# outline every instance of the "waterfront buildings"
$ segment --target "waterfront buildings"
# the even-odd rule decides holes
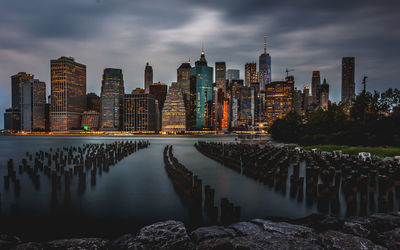
[[[276,119],[283,118],[287,113],[293,109],[293,103],[294,83],[286,81],[274,81],[267,85],[266,88],[265,99],[266,97],[266,104],[267,123],[270,127]]]
[[[255,91],[254,87],[246,87],[248,86],[239,88],[239,122],[241,126],[249,127],[254,125],[255,111]]]
[[[227,80],[230,81],[235,80],[239,80],[240,78],[240,70],[236,69],[228,69],[227,72]]]
[[[190,96],[190,71],[192,67],[191,66],[190,61],[186,63],[182,63],[177,70],[177,83],[179,87],[182,91],[184,96],[185,104],[186,106],[189,102]]]
[[[4,129],[14,131],[19,131],[21,128],[21,113],[19,109],[18,109],[8,108],[10,109],[6,109],[4,113]]]
[[[256,63],[246,63],[245,66],[245,85],[249,87],[253,83],[257,83],[258,81],[258,76],[257,72]]]
[[[15,110],[17,110],[15,109],[21,110],[22,100],[22,88],[23,84],[28,82],[29,80],[33,79],[34,75],[32,74],[28,74],[25,72],[20,72],[15,75],[11,76],[11,89],[12,93],[11,94],[12,104],[11,108]]]
[[[224,62],[216,62],[215,65],[215,81],[217,88],[218,89],[222,89],[225,94],[226,88],[226,63]]]
[[[321,90],[320,71],[313,71],[312,76],[312,82],[311,80],[312,87],[313,104],[317,106],[321,105],[320,104]]]
[[[147,93],[148,94],[150,90],[150,86],[153,82],[153,72],[152,65],[151,67],[147,61],[144,73],[144,77],[145,93]]]
[[[123,100],[123,131],[139,131],[158,132],[159,123],[157,123],[159,119],[159,113],[157,101],[152,95],[145,93],[145,90],[137,89],[133,91],[132,90],[132,94],[125,94]]]
[[[94,110],[87,110],[89,111],[85,111],[82,115],[82,123],[81,125],[84,130],[88,130],[90,131],[94,130],[98,130],[99,126],[99,122],[100,118],[99,112]]]
[[[93,110],[99,112],[100,112],[100,98],[97,94],[93,93],[88,93],[87,96],[87,110]]]
[[[46,94],[46,87],[45,83],[40,81],[36,79],[31,79],[27,82],[23,83],[22,89],[21,122],[21,130],[26,131],[45,131],[45,116]]]
[[[196,90],[196,95],[195,99],[196,101],[195,105],[196,109],[195,116],[195,126],[197,130],[210,129],[208,126],[210,123],[205,119],[210,117],[209,112],[211,109],[209,101],[213,102],[213,67],[208,67],[205,55],[204,50],[202,50],[200,59],[195,62],[195,66],[191,70],[191,76],[195,76]]]
[[[264,36],[264,52],[259,57],[259,77],[260,91],[265,91],[265,86],[270,83],[271,79],[271,57],[268,52],[267,54],[267,49],[266,36]]]
[[[101,91],[101,101],[100,114],[101,130],[105,130],[114,131],[120,130],[122,126],[122,114],[124,91],[124,83],[122,71],[121,69],[108,68],[104,69]]]
[[[342,77],[341,96],[341,100],[342,102],[351,103],[355,98],[355,58],[353,57],[343,57],[342,60]]]
[[[327,83],[325,77],[321,86],[321,105],[324,110],[327,110],[329,105],[329,84]]]
[[[79,128],[81,124],[81,115],[86,109],[86,66],[77,62],[71,57],[60,57],[59,59],[51,60],[51,131],[67,131],[73,129]]]
[[[170,87],[167,95],[161,117],[162,117],[162,131],[167,132],[182,132],[186,130],[186,110],[183,93],[178,83],[177,82],[173,82]]]
[[[165,83],[161,83],[159,82],[157,83],[153,83],[150,87],[149,93],[154,96],[157,101],[158,101],[159,109],[161,112],[162,110],[166,99],[168,88],[168,87]]]

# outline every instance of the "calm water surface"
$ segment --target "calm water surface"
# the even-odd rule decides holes
[[[115,237],[128,232],[135,232],[142,226],[156,222],[171,219],[183,221],[189,228],[199,226],[196,219],[191,216],[191,210],[182,203],[164,169],[162,153],[165,145],[173,145],[173,151],[178,160],[202,179],[204,185],[209,185],[215,189],[215,202],[219,205],[220,198],[226,197],[236,205],[241,206],[241,220],[271,216],[282,216],[294,218],[306,216],[317,211],[317,205],[309,206],[290,197],[288,187],[285,195],[259,182],[242,175],[206,157],[197,151],[193,145],[198,140],[234,142],[234,137],[143,137],[121,138],[99,137],[36,137],[0,136],[0,191],[1,195],[0,210],[0,231],[13,232],[26,238],[47,238],[93,236],[104,236]],[[2,177],[7,174],[7,159],[14,158],[14,169],[18,171],[18,165],[27,152],[34,153],[40,150],[48,151],[50,147],[81,146],[88,143],[110,143],[118,140],[149,140],[151,144],[149,148],[143,149],[130,155],[112,167],[108,173],[98,174],[95,187],[90,185],[90,176],[87,180],[86,190],[82,193],[78,192],[77,177],[71,182],[71,194],[67,195],[61,190],[55,195],[51,195],[51,181],[45,176],[40,177],[40,189],[36,191],[26,172],[18,177],[21,181],[21,194],[15,197],[12,182],[9,189],[5,190]]]

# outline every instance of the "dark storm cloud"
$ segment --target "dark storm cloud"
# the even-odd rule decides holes
[[[262,51],[264,33],[268,34],[268,50],[272,57],[272,80],[282,80],[286,68],[293,68],[297,87],[301,88],[310,82],[312,70],[319,70],[331,85],[331,98],[335,101],[340,101],[341,61],[342,56],[356,56],[356,79],[358,88],[363,75],[368,75],[368,88],[382,90],[391,87],[398,87],[398,81],[400,32],[397,26],[400,22],[399,11],[400,1],[324,1],[316,0],[294,1],[255,1],[211,0],[193,1],[173,0],[169,1],[155,0],[144,1],[118,0],[37,0],[33,1],[7,0],[0,4],[0,121],[2,125],[3,110],[10,105],[10,76],[20,71],[32,72],[37,78],[46,81],[49,91],[49,59],[72,55],[77,61],[87,65],[87,90],[99,93],[102,70],[107,67],[118,67],[123,69],[127,91],[143,85],[143,70],[147,60],[154,68],[154,80],[169,83],[176,80],[176,68],[190,57],[192,61],[197,60],[203,41],[209,64],[213,65],[215,61],[226,61],[228,68],[239,68],[242,75],[245,62],[258,60],[258,56]]]

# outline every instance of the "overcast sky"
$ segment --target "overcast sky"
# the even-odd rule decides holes
[[[87,65],[87,91],[99,94],[103,68],[114,67],[123,69],[126,93],[144,85],[144,69],[147,61],[153,66],[154,80],[169,84],[176,80],[176,68],[189,59],[193,62],[199,58],[203,42],[209,65],[214,66],[215,61],[225,61],[228,68],[240,69],[242,79],[244,63],[254,61],[258,63],[258,57],[263,49],[263,34],[267,33],[268,51],[272,58],[272,80],[283,80],[286,68],[293,69],[297,88],[302,88],[310,83],[312,70],[319,70],[330,85],[331,99],[336,102],[340,101],[341,71],[341,58],[345,56],[356,56],[356,91],[360,91],[362,75],[368,75],[368,90],[382,90],[392,87],[399,88],[400,50],[400,1],[351,1],[331,1],[311,0],[301,1],[203,0],[199,1],[161,0],[157,1],[149,0],[138,1],[128,0],[1,0],[0,5],[0,123],[2,128],[4,110],[11,105],[10,76],[21,71],[33,73],[35,77],[46,82],[49,95],[50,91],[50,60],[65,56],[73,56],[76,61]]]

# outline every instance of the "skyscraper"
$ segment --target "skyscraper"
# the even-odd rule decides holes
[[[75,62],[73,58],[67,57],[60,57],[59,59],[51,60],[51,131],[66,131],[71,129],[80,127],[80,117],[86,108],[86,66],[82,64]]]
[[[326,110],[328,109],[329,101],[329,84],[327,84],[325,77],[321,86],[321,105],[324,110]]]
[[[258,81],[258,76],[256,68],[256,63],[246,63],[245,66],[245,85],[249,87],[250,87],[252,83],[257,83]]]
[[[153,84],[153,72],[152,65],[151,67],[147,61],[144,73],[145,92],[145,93],[149,93],[150,89],[150,85]]]
[[[233,80],[239,80],[240,78],[240,70],[236,69],[228,69],[227,72],[227,79],[230,83]]]
[[[22,87],[24,83],[26,83],[34,77],[33,74],[28,74],[25,72],[19,72],[18,74],[11,76],[11,87],[12,93],[11,91],[12,99],[12,108],[15,109],[21,110],[22,100]]]
[[[239,121],[241,125],[248,126],[254,125],[255,111],[255,91],[254,87],[241,87],[239,90]]]
[[[272,82],[266,86],[266,102],[267,122],[270,127],[276,119],[283,118],[289,111],[293,110],[293,103],[294,83],[286,81],[276,81]]]
[[[355,58],[353,57],[343,57],[342,62],[342,78],[341,97],[341,101],[344,102],[350,103],[351,102],[355,99],[355,76],[354,78],[355,72]]]
[[[318,105],[320,105],[321,86],[320,75],[320,71],[313,71],[312,76],[312,88],[313,104]]]
[[[170,86],[165,102],[164,107],[162,111],[162,131],[169,132],[181,132],[186,130],[186,111],[184,99],[183,94],[180,88],[178,83],[174,82]]]
[[[213,68],[207,66],[207,62],[205,56],[204,50],[202,50],[200,59],[195,62],[195,66],[191,70],[191,76],[195,76],[196,86],[196,105],[195,103],[196,111],[196,120],[195,118],[196,129],[200,130],[206,128],[206,112],[207,114],[206,106],[208,101],[213,101]]]
[[[95,93],[88,93],[87,96],[87,109],[88,111],[93,110],[99,112],[100,112],[100,97]]]
[[[182,63],[177,70],[177,83],[179,87],[183,92],[185,102],[189,102],[190,96],[190,71],[192,67],[191,66],[190,61],[186,63]]]
[[[216,62],[215,65],[215,80],[217,88],[218,89],[222,89],[225,94],[226,88],[226,63],[224,62]]]
[[[40,81],[36,79],[30,79],[29,81],[24,83],[22,89],[22,98],[21,121],[21,129],[24,131],[33,131],[38,130],[45,131],[45,115],[46,93],[46,87],[45,83]]]
[[[157,101],[158,99],[159,108],[160,112],[162,111],[166,98],[168,90],[168,86],[164,83],[157,82],[159,83],[152,83],[154,84],[150,85],[150,89],[149,93],[154,96]]]
[[[264,91],[265,90],[265,86],[270,83],[271,79],[271,57],[268,52],[267,54],[267,49],[266,36],[264,36],[264,52],[259,57],[259,77],[260,91]]]
[[[124,83],[122,71],[121,69],[108,68],[104,69],[101,91],[101,103],[100,112],[101,130],[108,130],[115,131],[121,129],[122,121],[122,114],[124,91]]]
[[[157,100],[152,95],[144,93],[141,91],[137,91],[133,90],[131,94],[125,94],[123,101],[123,131],[138,131],[142,132],[149,131],[153,131],[157,132],[158,126],[157,121],[158,113]]]

